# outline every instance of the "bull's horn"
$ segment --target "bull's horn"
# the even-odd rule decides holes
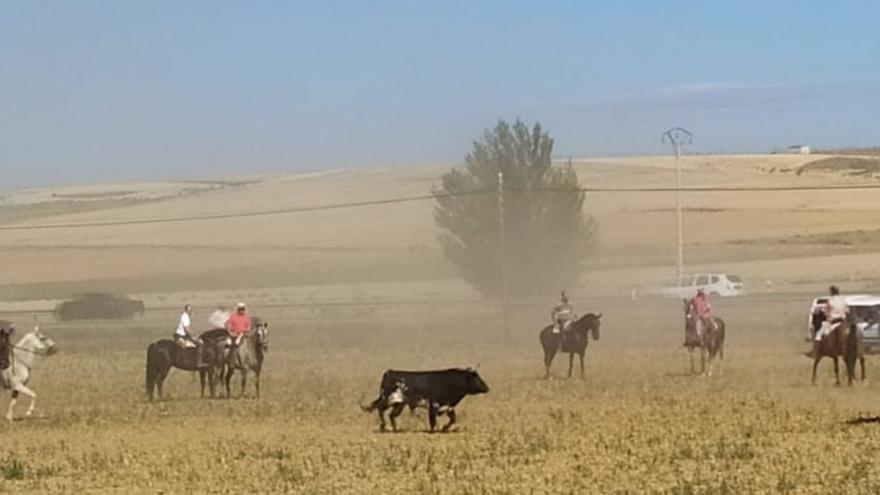
[[[596,314],[596,318],[599,319],[602,317],[602,313],[600,312]]]

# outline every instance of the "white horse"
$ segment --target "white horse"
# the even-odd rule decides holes
[[[26,414],[29,417],[34,413],[36,394],[26,386],[31,376],[37,356],[50,356],[57,352],[57,348],[55,342],[41,332],[37,325],[32,332],[26,334],[12,349],[12,374],[10,382],[5,384],[7,389],[11,389],[11,398],[6,416],[7,420],[12,421],[14,408],[19,393],[29,396],[31,401]]]

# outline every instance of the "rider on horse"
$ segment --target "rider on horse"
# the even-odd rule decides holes
[[[826,317],[815,337],[815,342],[821,342],[824,337],[830,334],[845,321],[849,313],[849,308],[847,303],[845,297],[840,294],[839,288],[835,286],[830,286],[830,297],[825,306],[824,311]]]
[[[697,289],[697,293],[692,302],[692,309],[697,317],[696,326],[697,335],[701,338],[703,337],[705,329],[709,328],[710,325],[713,330],[716,330],[715,322],[712,316],[712,306],[705,291],[702,287]]]
[[[191,323],[192,307],[188,303],[184,308],[179,320],[179,323],[175,331],[174,339],[183,349],[196,348],[196,366],[201,367],[204,365],[202,355],[202,344],[201,339],[192,335],[191,330]]]
[[[569,301],[567,291],[562,290],[559,303],[554,306],[551,312],[551,319],[553,323],[553,333],[558,334],[568,328],[577,318],[573,305]]]
[[[0,384],[6,388],[11,386],[13,377],[12,358],[12,336],[15,330],[14,324],[10,324],[0,327],[0,380]]]
[[[246,306],[244,302],[239,302],[236,308],[236,312],[229,317],[225,325],[226,329],[229,334],[228,345],[236,347],[240,344],[243,337],[251,331],[252,327],[252,322],[251,318],[247,313]]]

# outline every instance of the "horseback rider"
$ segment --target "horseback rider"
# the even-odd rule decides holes
[[[561,292],[559,303],[554,306],[551,312],[551,319],[553,323],[553,327],[552,334],[558,334],[567,329],[577,318],[573,306],[569,301],[568,295],[566,289]]]
[[[10,388],[13,381],[14,371],[12,365],[12,347],[13,349],[12,339],[15,329],[15,325],[11,323],[5,326],[0,326],[0,378],[2,378],[0,385],[6,388]]]
[[[704,331],[711,326],[712,330],[716,330],[715,322],[712,316],[712,308],[708,296],[703,288],[701,287],[697,289],[697,293],[692,302],[692,308],[697,318],[695,327],[697,334],[701,339],[704,334]]]
[[[840,293],[839,287],[831,286],[829,290],[830,296],[825,306],[824,311],[826,317],[815,337],[815,341],[819,342],[845,321],[849,313],[849,308],[845,298]]]
[[[180,317],[178,325],[175,331],[174,338],[178,345],[185,349],[196,348],[196,366],[201,367],[204,365],[202,357],[202,353],[203,347],[201,339],[192,335],[191,330],[191,324],[192,308],[190,304],[185,305]]]
[[[236,307],[236,312],[229,316],[226,322],[225,327],[229,335],[227,341],[227,345],[237,347],[239,346],[244,335],[248,334],[251,330],[252,326],[252,322],[251,318],[247,312],[246,306],[244,302],[239,302]]]

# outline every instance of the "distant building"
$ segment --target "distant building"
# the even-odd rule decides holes
[[[807,155],[811,153],[809,145],[797,144],[799,145],[792,145],[787,148],[787,152],[791,154],[798,154]]]

